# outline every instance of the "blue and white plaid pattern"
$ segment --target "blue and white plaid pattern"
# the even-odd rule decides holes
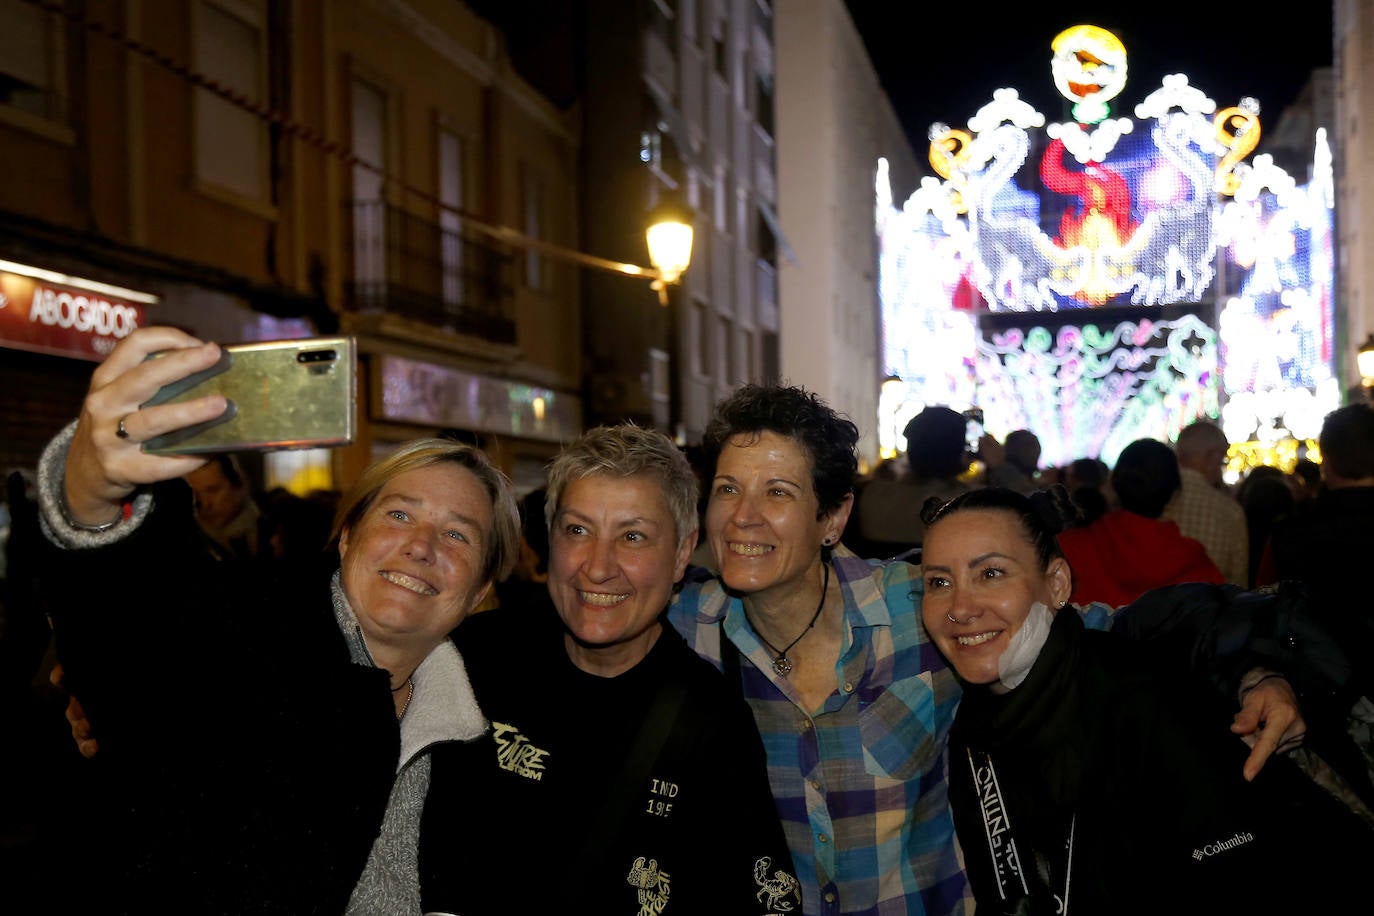
[[[721,667],[720,639],[722,630],[740,651],[743,692],[753,711],[767,751],[770,783],[802,886],[804,916],[877,916],[881,914],[960,914],[972,910],[947,800],[945,741],[960,695],[955,677],[926,636],[920,620],[920,568],[907,563],[867,561],[837,547],[834,570],[845,599],[845,629],[835,693],[813,717],[789,697],[786,680],[773,674],[770,655],[746,621],[741,600],[728,596],[718,581],[695,569],[668,613],[672,623],[699,654]]]

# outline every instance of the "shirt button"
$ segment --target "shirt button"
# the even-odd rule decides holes
[[[818,835],[818,839],[821,843],[826,844],[830,843],[830,839],[826,833],[822,833]]]
[[[803,732],[809,731],[812,727],[812,723],[808,720],[802,720],[800,730]]]
[[[854,688],[852,682],[846,681],[843,685],[843,689],[845,693],[852,693]]]
[[[829,904],[833,904],[836,899],[834,892],[827,892],[824,896],[825,902]]]
[[[813,789],[819,792],[821,788],[821,786],[818,780],[812,780],[810,784]]]

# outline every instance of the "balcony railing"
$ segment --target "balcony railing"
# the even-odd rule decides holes
[[[513,256],[487,243],[380,201],[350,201],[345,204],[345,216],[352,229],[353,273],[347,286],[348,306],[351,311],[393,314],[500,343],[515,343],[515,324],[511,313]]]

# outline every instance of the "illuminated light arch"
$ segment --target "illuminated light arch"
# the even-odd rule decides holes
[[[1301,186],[1266,154],[1251,156],[1260,137],[1258,106],[1248,99],[1222,110],[1184,75],[1170,74],[1132,108],[1135,118],[1076,112],[1073,123],[1049,123],[1012,88],[998,89],[963,128],[933,125],[930,158],[938,177],[927,177],[897,209],[881,167],[878,214],[885,373],[902,378],[903,395],[886,397],[884,411],[911,414],[928,404],[983,408],[988,431],[999,437],[1016,428],[1031,428],[1042,439],[1043,461],[1055,465],[1093,454],[1110,461],[1134,437],[1170,438],[1196,416],[1219,417],[1233,440],[1307,428],[1340,402],[1334,361],[1331,159],[1324,132],[1318,132],[1312,182]],[[1056,48],[1051,70],[1062,65],[1084,98],[1111,99],[1123,92],[1126,62],[1103,37],[1087,30]],[[1100,80],[1097,92],[1072,67]]]

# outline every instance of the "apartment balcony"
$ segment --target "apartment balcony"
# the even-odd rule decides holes
[[[346,308],[352,312],[397,316],[496,343],[514,344],[516,337],[512,298],[513,256],[481,237],[465,235],[458,226],[448,227],[379,201],[350,201],[345,204],[346,223],[352,227],[353,276],[346,286]]]

